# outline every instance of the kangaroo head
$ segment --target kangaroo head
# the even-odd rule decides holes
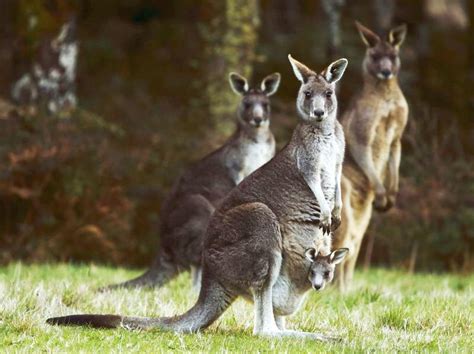
[[[67,110],[76,106],[76,98],[72,89],[71,89],[74,84],[78,47],[75,31],[75,22],[72,20],[62,26],[60,33],[53,40],[46,40],[42,42],[39,48],[38,56],[33,66],[33,76],[38,85],[39,90],[42,97],[48,99],[48,109],[52,112],[56,112],[65,109]]]
[[[296,103],[298,112],[303,120],[309,122],[316,124],[320,124],[325,121],[330,120],[334,121],[336,119],[337,103],[337,99],[335,93],[335,83],[340,80],[349,62],[343,58],[335,61],[319,74],[309,68],[300,62],[294,59],[289,55],[288,57],[296,77],[301,83]]]
[[[318,291],[323,289],[326,283],[330,283],[334,276],[335,266],[342,262],[347,253],[349,249],[347,248],[340,248],[330,253],[329,255],[325,256],[318,254],[315,248],[310,248],[306,250],[305,255],[306,257],[311,263],[309,271],[308,278],[311,283],[313,288]]]
[[[270,122],[270,101],[269,97],[277,91],[281,77],[279,73],[274,73],[264,78],[261,83],[260,87],[250,88],[246,79],[237,73],[230,73],[229,78],[230,85],[234,92],[242,96],[241,102],[238,107],[238,115],[239,123],[256,129],[263,127],[268,127]]]
[[[355,23],[361,37],[367,48],[363,63],[363,72],[379,80],[387,80],[397,76],[401,65],[399,54],[399,49],[405,38],[407,29],[405,25],[398,26],[389,31],[386,41],[382,39],[379,36],[358,22],[356,21]]]

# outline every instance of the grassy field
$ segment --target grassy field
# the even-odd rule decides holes
[[[291,339],[275,340],[252,337],[253,311],[251,304],[239,300],[207,332],[191,335],[181,335],[156,331],[96,330],[88,328],[56,327],[46,325],[44,321],[49,316],[86,312],[115,313],[145,316],[172,315],[187,309],[198,295],[190,289],[188,275],[184,274],[160,291],[124,290],[108,293],[95,293],[96,287],[129,278],[138,272],[94,266],[50,265],[29,266],[14,264],[0,269],[0,351],[107,352],[113,351],[134,352],[198,351],[203,352],[266,352],[274,350],[281,352],[316,352],[415,351],[472,352],[474,348],[474,276],[440,275],[408,275],[402,272],[382,270],[373,270],[366,273],[358,272],[353,291],[342,295],[332,288],[319,293],[312,291],[301,311],[287,322],[290,328],[336,335],[342,339],[338,342],[324,343]]]

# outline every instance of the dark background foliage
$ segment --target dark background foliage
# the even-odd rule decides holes
[[[351,62],[339,90],[340,111],[344,109],[361,84],[360,68],[364,49],[352,22],[356,19],[382,33],[391,26],[407,22],[409,35],[402,49],[401,86],[410,105],[410,119],[403,142],[401,191],[398,206],[387,214],[374,214],[359,260],[366,266],[373,264],[424,270],[447,270],[466,271],[474,269],[474,165],[473,161],[474,55],[473,5],[471,1],[455,0],[396,1],[392,0],[349,1],[337,0],[205,0],[201,1],[93,0],[1,0],[0,31],[0,263],[18,259],[28,261],[75,260],[141,266],[148,264],[156,249],[160,203],[175,179],[189,162],[201,157],[223,142],[234,127],[234,112],[238,99],[228,87],[227,72],[236,71],[246,75],[255,83],[271,72],[279,71],[283,77],[280,89],[273,99],[273,128],[280,148],[287,141],[296,122],[294,100],[298,84],[291,71],[286,57],[288,53],[320,71],[331,60],[343,55]],[[80,44],[77,76],[79,107],[69,118],[52,117],[40,111],[31,114],[12,106],[9,101],[11,84],[32,64],[39,41],[58,35],[59,27],[73,15],[76,19]],[[340,13],[340,44],[328,29],[335,13],[325,11],[325,5],[332,3]]]

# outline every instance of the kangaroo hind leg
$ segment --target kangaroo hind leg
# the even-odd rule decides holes
[[[268,280],[261,288],[253,289],[255,317],[254,330],[254,334],[261,335],[272,335],[280,331],[276,323],[273,308],[273,287],[279,275],[280,271],[282,258],[280,253],[275,252],[273,262],[271,262]]]

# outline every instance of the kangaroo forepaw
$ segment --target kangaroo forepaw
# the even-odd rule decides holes
[[[329,235],[331,231],[331,223],[327,224],[320,224],[319,227],[323,232],[323,235]]]
[[[396,205],[397,194],[395,193],[389,193],[387,200],[387,205],[388,209],[390,209]]]
[[[383,212],[389,210],[387,209],[388,201],[387,194],[385,193],[381,194],[377,194],[373,203],[373,206],[376,211]]]
[[[319,224],[319,228],[323,231],[323,234],[329,234],[331,231],[331,216],[328,212],[327,216],[323,214],[321,217]]]
[[[333,215],[331,219],[331,228],[330,226],[331,231],[334,231],[338,229],[338,228],[341,224],[341,219],[340,215]]]

